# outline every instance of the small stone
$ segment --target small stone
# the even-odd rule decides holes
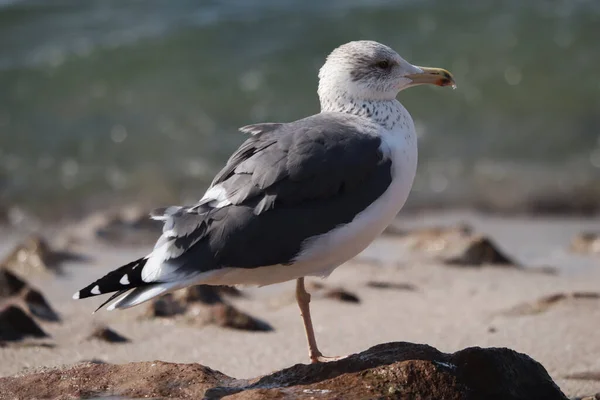
[[[14,248],[10,254],[0,263],[3,267],[12,271],[22,276],[28,276],[39,273],[61,273],[61,267],[63,262],[72,261],[84,261],[88,259],[78,254],[67,251],[52,249],[48,242],[40,235],[32,235]]]
[[[92,333],[88,336],[88,340],[93,339],[99,340],[111,343],[126,343],[131,341],[129,339],[106,326],[100,326],[95,328]]]
[[[381,281],[368,281],[365,286],[376,289],[388,289],[397,290],[414,291],[418,290],[416,286],[409,283],[400,283]]]
[[[49,337],[28,313],[16,304],[6,304],[0,308],[0,341],[20,341],[27,337],[42,338]]]
[[[600,254],[600,233],[584,232],[574,237],[572,241],[570,246],[570,250],[577,253],[588,254]]]
[[[520,304],[502,313],[508,316],[514,316],[533,315],[542,313],[559,304],[567,301],[588,300],[600,300],[600,293],[596,292],[573,292],[569,293],[557,293],[543,297],[535,301],[526,303]]]
[[[231,305],[225,304],[219,304],[217,305],[211,306],[210,312],[211,316],[211,320],[210,322],[218,326],[242,330],[253,331],[272,331],[273,329],[269,324],[240,311]]]
[[[5,298],[13,296],[20,292],[26,285],[26,282],[10,271],[4,268],[0,268],[0,298]]]
[[[153,300],[149,305],[145,314],[148,317],[156,317],[163,318],[170,317],[178,315],[183,314],[186,310],[185,306],[170,293]]]
[[[340,288],[336,289],[331,289],[327,291],[324,295],[325,298],[336,300],[344,302],[355,303],[360,303],[360,300],[358,296],[352,293]]]
[[[486,237],[480,236],[476,236],[470,240],[459,255],[455,257],[447,259],[445,262],[448,264],[458,266],[475,266],[490,265],[499,266],[518,267],[518,264],[507,256],[497,248],[496,244]]]
[[[195,285],[185,289],[184,294],[185,292],[184,298],[186,302],[199,302],[203,304],[210,305],[214,304],[223,303],[222,298],[220,294],[219,287],[207,285]]]
[[[50,322],[60,322],[60,316],[52,308],[48,303],[42,294],[36,290],[31,288],[27,288],[22,292],[21,296],[25,302],[28,307],[30,312],[36,317],[43,320]]]

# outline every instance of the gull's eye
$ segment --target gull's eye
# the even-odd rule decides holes
[[[389,61],[385,60],[384,60],[376,63],[376,67],[380,69],[385,70],[389,69],[391,67],[391,63]]]

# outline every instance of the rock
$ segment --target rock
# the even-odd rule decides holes
[[[497,248],[496,244],[486,237],[481,236],[477,236],[470,239],[458,256],[450,257],[444,261],[448,264],[458,266],[478,266],[487,265],[513,267],[520,267],[516,262],[512,260]]]
[[[4,268],[0,268],[0,299],[10,297],[15,295],[18,293],[26,286],[26,282],[10,271]]]
[[[56,249],[52,249],[46,240],[39,235],[32,235],[24,241],[16,246],[12,251],[0,264],[1,266],[14,272],[22,276],[28,276],[39,273],[61,273],[62,263],[69,261],[84,261],[88,259],[72,252]]]
[[[169,293],[153,300],[149,304],[144,315],[147,317],[155,317],[164,318],[171,317],[185,313],[186,309],[185,305],[171,294]]]
[[[0,300],[7,301],[11,301],[14,303],[23,303],[32,315],[40,319],[50,322],[56,322],[60,321],[60,317],[52,308],[41,293],[28,285],[25,281],[10,271],[0,268]]]
[[[590,254],[600,254],[600,234],[596,233],[589,232],[585,232],[580,234],[573,238],[570,246],[570,250],[577,253]]]
[[[572,400],[600,400],[600,393],[596,393],[595,395],[580,397],[573,398]]]
[[[38,325],[32,317],[20,307],[15,304],[5,303],[0,309],[0,341],[18,341],[28,337],[41,338],[49,337]]]
[[[352,293],[340,288],[336,289],[327,290],[324,296],[325,298],[332,299],[344,302],[355,303],[360,303],[360,300],[358,296]]]
[[[557,293],[543,297],[533,302],[531,302],[520,304],[502,313],[503,314],[509,316],[514,316],[533,315],[542,313],[559,304],[567,301],[586,300],[600,300],[600,293],[596,292],[573,292],[569,293]]]
[[[145,314],[146,317],[176,318],[175,320],[198,326],[213,325],[229,328],[252,331],[269,331],[273,329],[268,323],[244,313],[224,301],[219,294],[219,288],[205,285],[196,285],[185,290],[179,295],[167,294],[151,302]]]
[[[111,343],[126,343],[131,341],[129,339],[106,326],[97,326],[87,338],[89,340],[95,339]]]
[[[400,342],[383,344],[335,362],[309,365],[300,364],[253,379],[235,379],[199,364],[176,364],[157,361],[122,364],[83,364],[20,376],[0,378],[0,392],[9,398],[84,398],[108,396],[196,399],[225,399],[238,400],[283,398],[288,399],[439,399],[450,400],[467,399],[506,400],[563,400],[567,399],[541,365],[526,355],[502,348],[470,348],[451,354],[442,353],[430,346]]]
[[[336,300],[344,302],[356,303],[360,303],[360,299],[357,295],[339,287],[337,288],[331,288],[321,282],[311,280],[306,283],[306,288],[313,296]]]
[[[403,239],[408,242],[408,246],[411,250],[415,250],[427,252],[438,252],[446,250],[456,243],[469,237],[472,233],[472,228],[464,224],[460,224],[455,226],[450,226],[428,227],[420,228],[409,231],[404,235]]]
[[[365,286],[376,289],[390,289],[397,290],[416,291],[417,287],[409,283],[400,283],[381,281],[368,281]]]
[[[187,302],[198,302],[209,305],[223,303],[223,300],[221,296],[220,287],[207,285],[194,285],[184,290],[184,300]]]
[[[153,243],[156,241],[161,232],[163,223],[150,218],[148,211],[136,206],[131,206],[116,210],[106,212],[94,217],[91,222],[95,222],[95,226],[90,226],[94,236],[97,238],[112,244],[129,245],[141,245]]]
[[[52,308],[41,293],[34,289],[30,288],[26,288],[21,294],[21,297],[24,301],[32,315],[36,317],[45,321],[52,322],[60,322],[60,316]]]
[[[272,326],[265,322],[249,315],[228,304],[219,304],[210,306],[210,323],[218,326],[240,330],[253,331],[271,331],[273,330]]]

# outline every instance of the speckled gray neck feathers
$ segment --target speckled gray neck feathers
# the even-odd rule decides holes
[[[321,112],[342,112],[370,119],[389,130],[393,129],[397,123],[399,123],[402,117],[404,108],[397,100],[361,100],[353,99],[346,95],[339,95],[330,97],[326,96],[321,96]]]

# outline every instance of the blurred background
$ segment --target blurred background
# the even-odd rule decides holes
[[[583,213],[597,212],[600,199],[600,0],[452,0],[319,1],[315,0],[162,1],[58,0],[51,1],[1,0],[0,5],[0,205],[9,215],[17,209],[43,219],[81,215],[94,209],[131,202],[154,205],[195,202],[232,151],[245,139],[237,127],[263,121],[291,121],[319,111],[316,93],[318,69],[331,49],[350,40],[371,39],[390,45],[413,64],[448,68],[455,75],[458,90],[421,87],[402,92],[399,98],[412,114],[420,136],[420,167],[408,207],[476,207],[493,211]]]

